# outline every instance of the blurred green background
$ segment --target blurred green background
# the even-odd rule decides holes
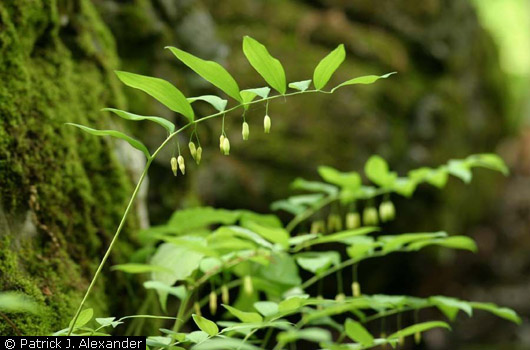
[[[0,5],[1,74],[5,83],[0,93],[5,99],[1,110],[0,177],[2,200],[0,232],[4,248],[29,249],[45,259],[46,269],[55,270],[59,261],[75,283],[66,286],[58,277],[28,269],[31,261],[0,251],[4,261],[0,281],[5,289],[20,288],[45,301],[51,309],[63,315],[78,298],[110,236],[142,161],[122,146],[96,142],[85,149],[67,136],[57,137],[63,121],[76,121],[99,126],[116,123],[98,109],[112,105],[139,114],[163,116],[182,123],[176,116],[148,96],[119,85],[111,70],[120,69],[164,78],[176,84],[188,97],[217,92],[176,60],[164,46],[173,45],[206,59],[220,61],[234,76],[242,89],[265,85],[246,61],[241,50],[242,36],[249,35],[261,41],[284,64],[289,82],[310,78],[317,62],[340,43],[345,43],[348,58],[332,79],[337,83],[355,76],[398,71],[397,75],[372,85],[339,90],[334,96],[312,96],[274,102],[268,107],[273,126],[270,136],[260,132],[265,109],[256,106],[246,117],[250,124],[250,140],[243,144],[240,137],[241,119],[236,114],[227,119],[227,130],[232,146],[231,157],[223,157],[218,150],[219,120],[198,128],[205,154],[200,168],[188,163],[188,176],[175,179],[169,169],[170,146],[150,171],[150,188],[126,232],[133,241],[138,228],[164,222],[175,209],[201,204],[229,208],[246,208],[264,212],[272,201],[290,195],[289,184],[295,177],[317,178],[316,166],[330,165],[342,170],[359,170],[371,154],[380,154],[399,172],[424,165],[432,166],[473,153],[496,152],[504,158],[512,171],[508,178],[480,170],[470,187],[453,178],[444,192],[423,186],[412,200],[393,198],[398,208],[398,220],[384,227],[389,233],[443,230],[476,238],[480,251],[477,255],[433,251],[423,254],[390,257],[361,266],[360,279],[366,292],[424,296],[438,294],[498,303],[516,309],[526,321],[519,327],[479,313],[472,320],[462,315],[451,333],[432,331],[426,335],[425,349],[530,349],[530,129],[530,0],[385,0],[375,1],[315,0],[311,1],[279,0],[113,0],[54,1],[8,1]],[[104,311],[122,312],[128,301],[112,302],[112,296],[122,294],[125,282],[101,283],[96,300]],[[165,135],[154,126],[122,125],[149,146],[156,146]],[[38,242],[25,240],[27,213],[36,214],[31,220]],[[56,214],[73,204],[83,217],[58,219]],[[125,261],[134,244],[124,243],[112,262]],[[62,152],[42,152],[51,139]],[[60,163],[59,168],[41,167],[42,158]],[[54,126],[44,137],[38,132],[41,124]],[[196,105],[198,115],[210,112],[205,106]],[[69,194],[63,199],[51,194],[57,191]],[[57,180],[63,166],[69,175]],[[32,144],[16,141],[34,136]],[[183,147],[189,141],[185,135],[179,141]],[[58,301],[67,293],[71,302]],[[102,157],[108,147],[116,152]],[[30,196],[41,206],[36,210]],[[58,236],[58,248],[54,245],[53,236]],[[116,183],[104,182],[111,175]]]

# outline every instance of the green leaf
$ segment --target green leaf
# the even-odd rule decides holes
[[[111,108],[105,108],[101,111],[107,111],[111,112],[124,119],[128,120],[137,121],[148,120],[156,123],[160,125],[166,129],[170,134],[174,132],[175,128],[174,124],[168,120],[164,118],[153,116],[144,116],[135,114],[125,111],[117,109]]]
[[[302,178],[296,178],[291,184],[292,189],[326,193],[330,195],[337,195],[338,191],[337,187],[326,183],[315,181],[308,181]]]
[[[192,316],[194,321],[199,328],[201,330],[208,334],[208,335],[213,336],[217,335],[219,333],[219,329],[217,325],[214,322],[207,319],[199,315],[193,314]]]
[[[166,47],[181,61],[203,78],[226,93],[229,96],[242,103],[238,84],[226,69],[216,62],[204,60],[184,51],[174,47]]]
[[[345,331],[348,337],[357,342],[362,344],[364,346],[372,346],[374,342],[374,338],[360,323],[355,321],[351,319],[347,319],[344,326],[345,327]]]
[[[263,87],[261,88],[257,88],[242,90],[241,93],[242,98],[245,111],[246,110],[248,110],[250,102],[254,100],[257,96],[259,96],[263,99],[267,98],[269,94],[271,89],[268,87]]]
[[[217,111],[222,112],[225,110],[228,101],[217,96],[213,95],[203,95],[203,96],[187,98],[187,100],[191,103],[200,100],[208,103],[216,109]]]
[[[314,240],[310,241],[308,245],[312,245],[333,242],[339,242],[350,243],[349,239],[353,237],[365,235],[374,232],[378,231],[378,227],[362,227],[356,229],[343,231],[328,235],[322,236]]]
[[[470,302],[470,304],[473,309],[477,309],[487,311],[499,317],[513,322],[517,324],[521,324],[522,322],[521,318],[517,314],[514,310],[504,307],[500,307],[492,303]]]
[[[290,237],[288,232],[282,228],[278,228],[268,227],[249,220],[242,224],[246,228],[258,234],[267,240],[271,242],[280,244],[284,247],[288,247],[288,241]]]
[[[157,281],[170,286],[174,285],[177,281],[186,279],[195,271],[199,268],[200,262],[203,257],[203,254],[169,243],[163,243],[158,247],[156,252],[151,259],[151,264],[163,266],[168,268],[168,271],[153,271],[151,276],[152,280]],[[163,294],[168,292],[158,289],[159,296],[162,297]]]
[[[338,47],[321,60],[317,66],[314,71],[313,78],[314,84],[316,89],[320,90],[325,87],[328,82],[333,74],[343,62],[346,56],[344,45],[340,44]]]
[[[302,92],[307,90],[309,87],[311,83],[311,80],[303,80],[305,81],[292,82],[288,84],[288,87],[297,90],[302,91]]]
[[[191,342],[196,343],[198,344],[203,342],[209,338],[209,336],[206,332],[202,331],[195,331],[186,335],[186,340],[190,341]]]
[[[387,162],[381,157],[377,155],[374,155],[369,158],[365,165],[365,173],[368,179],[374,183],[382,187],[385,187],[390,185],[396,180],[397,176],[395,173],[390,172]]]
[[[114,320],[117,318],[113,317],[108,317],[104,318],[95,318],[95,321],[99,324],[104,327],[112,326],[114,328],[123,323],[123,322]]]
[[[299,330],[291,330],[284,332],[280,332],[277,337],[278,342],[282,344],[287,344],[299,340],[304,340],[318,343],[323,342],[331,341],[331,334],[328,330],[312,327],[314,328],[307,328]]]
[[[127,264],[121,264],[112,266],[111,269],[114,270],[121,271],[132,274],[136,274],[152,272],[157,271],[171,271],[165,267],[155,265],[147,264],[129,263]]]
[[[421,241],[428,241],[430,242],[434,239],[447,236],[447,232],[440,231],[439,232],[429,233],[410,233],[397,235],[385,236],[378,237],[380,242],[384,243],[382,251],[383,255],[400,249],[407,244],[414,242]]]
[[[279,311],[279,307],[277,303],[270,301],[260,301],[255,303],[254,304],[254,308],[261,314],[265,317],[271,316],[277,314]]]
[[[68,125],[74,126],[90,134],[97,136],[110,136],[124,140],[128,142],[132,146],[137,149],[141,151],[145,154],[147,158],[151,158],[149,152],[145,145],[144,145],[139,141],[127,135],[122,133],[115,130],[100,130],[94,129],[81,125],[73,123],[65,123]]]
[[[388,339],[397,339],[401,337],[405,337],[429,330],[435,328],[444,328],[450,330],[452,329],[447,323],[439,321],[431,321],[429,322],[419,323],[405,328],[399,331],[388,336]]]
[[[373,75],[364,76],[352,79],[342,83],[332,89],[331,92],[333,92],[339,88],[345,86],[349,85],[362,84],[371,84],[375,82],[380,79],[385,79],[396,73],[397,72],[392,72],[381,76]]]
[[[347,254],[353,259],[359,261],[369,255],[373,253],[374,248],[378,246],[374,241],[372,237],[360,236],[358,237],[354,237],[354,241],[350,243],[352,245],[347,248]]]
[[[318,171],[319,175],[326,181],[333,184],[352,189],[356,189],[361,186],[361,179],[360,175],[356,172],[341,172],[331,167],[327,166],[319,166]]]
[[[286,93],[286,80],[285,73],[280,61],[271,56],[266,47],[254,39],[248,36],[245,36],[243,42],[243,51],[246,57],[252,66],[264,79],[267,83],[281,94]]]
[[[278,306],[279,311],[283,313],[284,313],[299,309],[303,306],[305,299],[301,297],[297,296],[293,296],[280,302]]]
[[[170,83],[162,79],[121,71],[116,71],[118,78],[126,85],[143,91],[159,101],[171,110],[180,113],[192,121],[194,120],[194,113],[189,102],[188,102],[183,94],[174,86]]]
[[[453,298],[442,296],[434,296],[429,298],[429,302],[430,301],[443,313],[444,313],[449,320],[454,321],[457,315],[459,310],[463,311],[470,317],[472,317],[472,309],[471,305],[467,302],[463,301]]]
[[[209,207],[199,207],[193,208],[175,211],[167,224],[177,233],[185,233],[191,230],[210,226],[214,224],[221,224],[226,225],[235,223],[241,217],[241,212],[222,209],[217,209]]]
[[[41,307],[32,299],[28,296],[22,293],[13,291],[9,291],[5,292],[0,292],[0,312],[15,313],[28,313],[37,314],[41,312]]]
[[[336,266],[340,263],[340,253],[333,251],[329,251],[327,252],[306,252],[298,254],[295,257],[296,261],[300,267],[317,275],[323,272],[333,265]]]
[[[509,175],[509,170],[502,158],[495,154],[475,154],[477,155],[472,155],[467,158],[466,162],[472,166],[477,167],[482,167],[498,171],[505,175]]]
[[[222,304],[224,308],[226,308],[231,314],[237,318],[242,322],[247,323],[261,323],[263,320],[262,316],[257,313],[253,312],[245,312],[228,305]]]
[[[450,160],[448,163],[447,168],[449,173],[459,178],[465,183],[470,183],[472,178],[472,173],[469,166],[465,161],[459,160]]]
[[[260,348],[245,341],[241,339],[224,337],[217,337],[213,338],[205,339],[203,341],[199,342],[190,349],[192,350],[254,350],[260,350]]]
[[[82,327],[92,320],[93,314],[93,309],[91,308],[87,308],[80,313],[72,328],[72,323],[70,323],[70,327],[74,330]]]
[[[473,252],[477,252],[477,247],[475,242],[470,238],[466,236],[451,236],[448,237],[431,240],[415,242],[408,246],[408,250],[418,250],[430,245],[436,245],[449,248],[456,249],[467,250]]]

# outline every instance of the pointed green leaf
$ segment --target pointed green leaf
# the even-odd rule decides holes
[[[81,312],[78,317],[75,323],[72,328],[72,323],[70,323],[70,327],[74,330],[84,326],[85,325],[92,320],[93,314],[93,308],[89,308],[82,311]]]
[[[271,316],[274,315],[279,312],[279,307],[277,303],[270,301],[260,301],[255,303],[254,304],[254,308],[261,314],[265,317]]]
[[[301,91],[306,91],[309,87],[311,83],[311,79],[307,80],[289,83],[288,87]]]
[[[157,271],[166,271],[164,272],[171,271],[171,270],[162,266],[146,264],[133,263],[129,263],[127,264],[123,264],[115,265],[110,268],[113,270],[122,271],[127,273],[134,274],[145,273]]]
[[[388,339],[396,339],[401,337],[405,337],[429,330],[435,328],[444,328],[450,330],[452,329],[447,323],[439,321],[429,321],[431,322],[426,322],[413,325],[405,328],[399,331],[388,336]]]
[[[120,71],[116,71],[118,78],[126,85],[143,91],[159,101],[171,110],[180,113],[192,121],[194,120],[194,113],[189,102],[188,102],[183,94],[174,86],[165,80],[158,78]]]
[[[348,337],[357,342],[362,344],[364,346],[369,346],[373,345],[374,341],[373,337],[360,323],[355,321],[351,319],[347,319],[345,325],[345,331]]]
[[[500,307],[492,303],[469,302],[473,309],[477,309],[486,311],[490,312],[499,317],[513,322],[517,324],[521,324],[522,320],[521,319],[514,310],[504,307]]]
[[[257,88],[242,90],[241,92],[242,102],[245,110],[248,110],[250,102],[251,102],[258,96],[262,97],[262,99],[263,99],[267,98],[269,94],[271,89],[268,87],[263,87],[261,88]]]
[[[262,316],[257,313],[253,312],[245,312],[228,305],[222,304],[231,314],[237,318],[242,322],[247,323],[261,323],[263,320]]]
[[[385,79],[396,73],[397,72],[393,72],[380,76],[372,75],[355,78],[342,83],[332,89],[331,92],[333,92],[339,88],[345,86],[349,85],[362,84],[371,84],[375,82],[380,79]]]
[[[466,160],[469,165],[476,167],[482,167],[487,168],[493,170],[500,171],[502,174],[507,175],[509,174],[509,170],[502,158],[495,154],[478,154],[469,156]]]
[[[361,179],[360,175],[356,172],[341,172],[331,167],[327,166],[319,166],[318,171],[319,175],[326,181],[333,184],[343,187],[347,187],[351,189],[356,189],[361,186]]]
[[[208,334],[208,335],[213,336],[217,335],[219,333],[219,329],[217,325],[214,322],[207,319],[199,315],[193,314],[192,316],[194,321],[199,328],[201,330]]]
[[[216,62],[204,60],[184,51],[174,47],[166,47],[181,61],[203,78],[226,93],[229,96],[240,102],[242,101],[238,84],[226,69]]]
[[[281,332],[277,335],[277,339],[280,344],[285,344],[293,342],[300,339],[317,343],[331,341],[331,334],[328,330],[320,328],[312,327],[314,328],[307,328],[299,330],[292,330]]]
[[[124,140],[128,142],[132,146],[137,149],[141,151],[145,154],[147,158],[151,158],[149,152],[145,145],[139,141],[127,135],[115,130],[100,130],[94,129],[81,125],[73,123],[65,123],[68,125],[74,126],[84,131],[93,135],[100,136],[110,136]]]
[[[430,245],[436,245],[448,248],[466,250],[473,252],[477,252],[477,246],[473,239],[466,236],[449,236],[451,237],[440,238],[423,241],[414,242],[408,246],[408,250],[418,250]]]
[[[449,320],[454,321],[459,311],[460,310],[464,311],[471,318],[473,309],[469,303],[464,301],[459,300],[454,298],[442,296],[434,296],[429,298],[429,302],[430,301],[445,315],[446,315]]]
[[[214,108],[220,112],[223,112],[225,109],[228,101],[217,96],[213,95],[203,95],[203,96],[187,98],[187,100],[191,103],[192,103],[198,100],[201,100],[206,102],[213,106]]]
[[[285,73],[280,61],[271,56],[266,47],[254,39],[248,36],[245,36],[243,42],[243,52],[252,66],[264,79],[267,83],[281,94],[286,93],[286,80]]]
[[[317,66],[314,71],[313,79],[316,90],[322,90],[328,82],[333,74],[343,62],[346,56],[344,45],[340,44],[338,47],[321,60]]]
[[[471,172],[469,164],[468,165],[465,161],[459,160],[450,160],[448,163],[447,168],[449,173],[459,178],[465,183],[470,183],[472,178],[472,172]]]
[[[101,111],[108,111],[113,113],[124,119],[128,120],[137,121],[148,120],[156,123],[160,125],[166,129],[170,134],[174,132],[175,128],[174,124],[168,120],[164,118],[153,116],[144,116],[135,114],[125,111],[117,109],[111,108],[105,108]]]
[[[397,178],[397,174],[390,171],[387,163],[381,156],[375,155],[369,158],[365,165],[365,173],[368,179],[374,183],[382,187],[389,186],[394,183]]]

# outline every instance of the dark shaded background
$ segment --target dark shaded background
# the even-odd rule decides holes
[[[431,250],[414,255],[394,256],[361,265],[360,278],[365,292],[424,296],[438,294],[498,303],[516,309],[526,321],[520,328],[489,315],[461,316],[451,333],[431,331],[426,338],[426,349],[526,349],[530,347],[530,326],[527,316],[530,310],[530,241],[528,221],[530,217],[530,134],[525,127],[528,91],[524,73],[505,70],[506,43],[490,21],[485,2],[478,8],[468,1],[431,0],[418,2],[410,0],[354,1],[287,1],[131,0],[127,1],[95,0],[73,5],[65,0],[56,2],[58,37],[67,46],[73,62],[99,60],[101,52],[111,52],[120,62],[119,69],[166,78],[180,88],[188,97],[218,92],[183,66],[163,46],[175,45],[200,57],[220,61],[234,75],[242,89],[265,85],[246,61],[241,50],[241,38],[247,34],[261,41],[284,64],[289,82],[310,78],[317,61],[342,42],[346,45],[347,59],[331,81],[340,82],[355,76],[396,71],[400,74],[372,85],[339,90],[334,96],[304,96],[272,103],[269,110],[273,125],[271,135],[261,133],[264,108],[253,108],[247,117],[251,128],[250,140],[243,144],[240,137],[241,120],[236,114],[227,119],[232,152],[228,159],[218,152],[219,121],[201,125],[199,132],[205,153],[200,168],[188,163],[188,176],[175,179],[169,170],[170,147],[151,170],[147,203],[149,218],[139,213],[139,225],[163,223],[175,209],[197,204],[267,211],[271,201],[287,196],[289,182],[296,177],[317,178],[316,167],[325,163],[343,170],[360,170],[370,154],[379,153],[399,172],[424,165],[432,166],[473,153],[496,152],[505,158],[512,172],[508,178],[486,171],[477,171],[472,185],[466,186],[454,178],[443,192],[423,186],[411,201],[393,197],[399,212],[397,221],[385,227],[389,233],[444,230],[456,234],[466,234],[477,240],[480,250],[477,255]],[[141,114],[162,116],[183,122],[145,94],[115,86],[115,78],[103,78],[126,98],[103,98],[92,104],[93,111],[110,104]],[[132,125],[132,133],[153,148],[165,136],[156,127]],[[102,50],[96,38],[102,25],[113,43]],[[79,44],[88,32],[94,52]],[[94,10],[102,23],[97,26],[86,16]],[[199,115],[211,112],[207,107],[197,105]],[[134,178],[135,169],[125,157],[125,164]],[[184,147],[189,140],[183,136],[179,142]],[[3,201],[8,213],[14,210]]]

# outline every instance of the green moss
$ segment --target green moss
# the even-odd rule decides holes
[[[0,88],[0,194],[5,224],[0,221],[0,290],[19,290],[30,295],[45,306],[43,316],[7,315],[23,334],[45,334],[66,326],[84,292],[101,256],[108,245],[132,190],[130,178],[113,154],[111,141],[82,134],[64,125],[66,121],[102,127],[109,122],[98,112],[105,104],[122,105],[124,100],[112,71],[117,65],[114,40],[100,20],[90,1],[69,2],[59,1],[18,1],[0,4],[0,74],[3,78]],[[103,278],[97,286],[89,304],[97,309],[98,316],[117,310],[110,310],[108,300],[125,283],[117,279],[107,286]],[[128,244],[122,244],[112,258],[116,262],[129,251]],[[14,330],[5,323],[0,323],[0,335],[14,334]],[[27,218],[37,228],[35,233],[22,224]],[[126,231],[131,231],[136,220],[132,217]]]

